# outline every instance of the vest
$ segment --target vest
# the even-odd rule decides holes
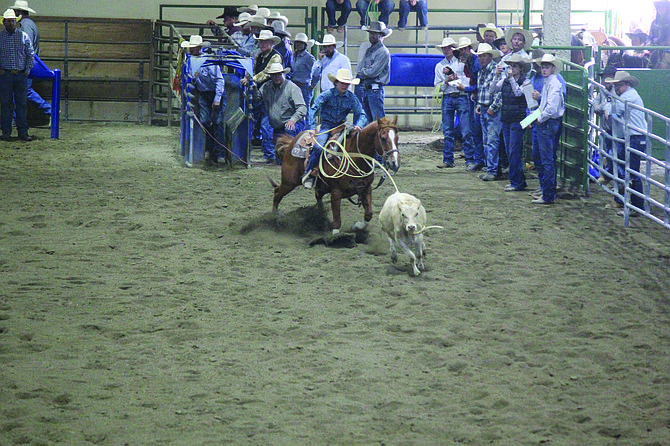
[[[279,54],[274,48],[266,55],[260,53],[256,59],[253,68],[253,74],[255,75],[263,71],[267,66],[270,60],[275,54]],[[261,83],[257,86],[260,87]]]
[[[513,92],[510,83],[507,81],[503,83],[502,90],[501,122],[508,123],[518,123],[526,118],[526,114],[527,104],[524,95],[516,97]],[[522,75],[517,82],[519,86],[523,83],[526,77]]]

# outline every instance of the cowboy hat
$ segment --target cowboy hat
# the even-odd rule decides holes
[[[268,68],[266,71],[267,74],[273,74],[282,73],[286,74],[290,72],[290,68],[284,68],[282,64],[280,63],[272,63]]]
[[[265,18],[254,15],[252,16],[251,16],[249,21],[246,24],[247,26],[252,27],[264,28],[267,26]]]
[[[36,11],[32,9],[28,6],[28,2],[24,0],[16,0],[14,5],[10,9],[26,11],[33,14],[36,14]]]
[[[535,49],[533,49],[531,55],[532,62],[538,63],[537,62],[537,60],[541,59],[545,54],[545,51],[539,48]]]
[[[436,48],[441,48],[449,46],[456,47],[456,43],[453,39],[449,37],[445,37],[442,42],[441,44],[438,44],[437,43]]]
[[[323,40],[323,42],[315,42],[315,44],[319,46],[334,45],[338,48],[342,46],[343,45],[343,41],[336,41],[335,37],[331,34],[325,34]]]
[[[191,35],[188,41],[184,40],[185,41],[182,41],[180,46],[183,48],[192,48],[202,46],[211,46],[211,42],[203,42],[202,36],[198,35]]]
[[[254,4],[250,4],[249,6],[239,8],[240,12],[246,12],[251,14],[253,13],[254,14],[259,10],[258,5]]]
[[[338,69],[338,70],[336,75],[332,73],[328,73],[328,77],[330,81],[334,83],[337,81],[344,83],[350,84],[357,85],[359,84],[360,80],[359,78],[352,78],[351,70],[344,68]]]
[[[261,30],[258,37],[254,36],[254,39],[261,41],[271,40],[273,43],[273,45],[277,45],[281,40],[280,37],[276,36],[272,34],[272,31],[268,30]]]
[[[509,58],[507,58],[504,62],[508,64],[520,64],[522,72],[526,73],[530,70],[531,60],[530,58],[524,57],[517,53],[513,53]]]
[[[393,31],[386,27],[385,23],[377,21],[372,21],[369,25],[366,30],[369,33],[375,33],[382,34],[383,37],[387,37],[391,35]]]
[[[630,38],[637,36],[643,39],[645,42],[648,37],[648,34],[642,31],[642,30],[638,28],[634,31],[629,33],[624,33]]]
[[[466,37],[460,37],[457,43],[456,49],[461,49],[469,46],[473,49],[475,49],[473,43],[470,38]]]
[[[540,65],[543,63],[550,63],[554,65],[556,67],[555,72],[556,73],[561,70],[563,65],[561,61],[551,54],[544,54],[541,58],[537,59],[534,59],[533,62],[537,63]]]
[[[481,43],[480,45],[479,43],[478,50],[474,53],[478,55],[489,54],[490,54],[495,58],[501,57],[501,55],[500,51],[494,48],[489,44],[485,43]]]
[[[235,7],[229,6],[225,6],[222,14],[216,17],[217,19],[221,18],[232,17],[238,17],[239,13],[237,8]]]
[[[243,12],[239,15],[238,19],[238,23],[235,23],[234,26],[243,26],[245,25],[251,20],[252,16],[247,12]]]
[[[315,43],[314,39],[308,39],[308,36],[304,33],[297,33],[292,43],[299,42],[305,43],[307,51],[309,51],[314,44]]]
[[[617,72],[617,68],[613,65],[606,65],[603,69],[598,71],[597,74],[602,77],[606,79],[608,78],[612,78],[615,74]]]
[[[492,43],[494,47],[500,50],[500,46],[503,44],[507,44],[505,39],[504,36],[493,41]]]
[[[530,50],[534,38],[531,32],[522,28],[517,27],[513,27],[508,29],[505,33],[505,41],[509,44],[511,44],[511,40],[515,33],[521,34],[524,38],[524,45],[523,49],[527,51]]]
[[[484,38],[484,35],[486,31],[491,31],[495,32],[496,36],[496,38],[500,38],[504,36],[504,32],[493,23],[486,23],[483,27],[479,28],[479,34],[482,39]]]
[[[262,17],[267,19],[270,16],[271,12],[269,8],[261,7],[256,11],[255,16]]]
[[[3,14],[3,20],[6,19],[17,19],[17,17],[13,9],[7,9]]]
[[[278,20],[283,22],[285,26],[288,26],[288,18],[284,16],[278,11],[272,11],[270,15],[265,19],[268,20]]]
[[[291,37],[291,33],[286,30],[285,29],[285,25],[282,21],[278,20],[276,20],[272,22],[271,27],[273,28],[274,34],[280,37]]]
[[[640,82],[638,78],[632,76],[626,71],[617,71],[613,78],[607,78],[603,81],[606,83],[612,83],[617,84],[615,83],[625,82],[634,87],[638,86]]]

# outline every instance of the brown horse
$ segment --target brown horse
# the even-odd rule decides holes
[[[333,220],[333,234],[338,234],[341,227],[341,218],[340,207],[342,199],[358,195],[359,201],[364,206],[364,222],[359,222],[354,226],[362,230],[372,218],[372,185],[374,177],[374,166],[370,158],[376,155],[382,156],[393,171],[398,171],[399,164],[397,116],[394,120],[382,118],[369,124],[360,131],[353,130],[346,139],[345,149],[351,157],[352,163],[348,164],[344,173],[339,168],[343,157],[335,156],[331,161],[322,163],[323,171],[319,173],[315,186],[316,202],[321,203],[324,195],[330,192]],[[300,185],[305,167],[304,159],[296,157],[292,154],[292,149],[304,132],[295,137],[283,136],[278,139],[275,150],[277,155],[282,158],[281,185],[271,181],[274,188],[273,211],[277,211],[282,198]],[[358,154],[365,155],[369,158],[358,156]]]

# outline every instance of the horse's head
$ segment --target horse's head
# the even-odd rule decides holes
[[[375,139],[375,149],[376,153],[384,158],[385,163],[393,172],[397,172],[399,168],[399,164],[400,160],[398,146],[398,140],[397,115],[393,120],[384,117],[377,120],[377,136]]]

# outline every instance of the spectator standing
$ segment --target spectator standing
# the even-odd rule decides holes
[[[16,113],[16,125],[19,138],[23,141],[32,141],[32,137],[28,134],[27,113],[27,80],[34,63],[34,53],[31,41],[28,35],[16,28],[17,18],[13,9],[7,9],[3,15],[4,28],[0,33],[0,126],[2,133],[0,140],[8,141],[11,135],[13,114]]]
[[[491,95],[490,91],[496,75],[496,64],[493,60],[500,57],[500,52],[487,43],[479,44],[477,55],[482,69],[478,72],[477,105],[475,111],[480,118],[482,132],[484,155],[486,162],[486,171],[479,177],[485,181],[492,181],[501,179],[498,174],[499,150],[501,132],[500,109],[502,105],[501,91]]]
[[[247,13],[251,15],[249,16],[254,16],[257,12],[259,8],[258,9],[258,5],[254,4],[247,5],[249,6],[239,8],[240,13],[246,12]]]
[[[358,67],[357,76],[360,80],[360,95],[359,99],[363,106],[368,121],[371,122],[385,116],[384,104],[385,94],[384,86],[390,81],[390,52],[383,43],[384,39],[392,34],[392,30],[388,29],[383,22],[371,22],[367,30],[369,39],[370,46],[366,49]]]
[[[383,22],[388,28],[389,21],[389,17],[395,7],[395,3],[391,0],[357,0],[356,7],[361,19],[360,22],[362,30],[366,30],[369,23],[375,19],[368,16],[368,10],[372,1],[377,7],[379,11],[379,16],[378,21]]]
[[[281,20],[277,19],[272,22],[272,26],[274,35],[280,38],[280,42],[273,48],[281,55],[284,67],[289,69],[289,74],[293,69],[293,53],[290,42],[291,34],[285,28],[285,23]]]
[[[556,197],[556,157],[565,106],[561,83],[557,79],[556,73],[562,69],[562,62],[550,54],[546,54],[540,59],[541,73],[546,78],[542,90],[539,108],[542,113],[537,121],[540,165],[542,170],[538,169],[538,175],[542,191],[540,195],[535,195],[532,203],[541,204],[553,204]]]
[[[592,103],[593,111],[599,118],[599,123],[603,133],[602,138],[605,152],[611,157],[612,153],[613,142],[611,138],[612,134],[612,97],[598,87],[598,92]],[[600,83],[604,85],[609,92],[613,92],[613,84],[603,82],[608,78],[613,78],[616,72],[616,68],[608,64],[603,70],[599,72],[600,79]],[[604,166],[609,175],[601,174],[596,181],[600,184],[608,184],[611,180],[613,173],[613,162],[606,157],[604,161]],[[535,148],[535,138],[534,140],[534,150]]]
[[[233,38],[233,34],[241,29],[236,23],[238,20],[239,13],[236,7],[229,6],[225,6],[222,14],[216,17],[216,19],[223,19],[223,28],[217,25],[214,20],[209,20],[206,22],[210,27],[212,34],[218,37],[227,35]]]
[[[504,187],[505,192],[522,191],[528,187],[525,180],[523,160],[522,156],[524,130],[520,123],[527,115],[527,102],[521,87],[531,83],[526,76],[530,70],[530,58],[523,57],[518,53],[514,53],[507,61],[507,67],[503,68],[500,64],[496,67],[496,75],[490,91],[493,94],[499,91],[502,93],[502,104],[501,111],[502,133],[509,162],[509,174],[510,184]]]
[[[469,80],[464,74],[465,64],[453,53],[457,43],[450,37],[446,37],[435,47],[444,53],[445,58],[436,64],[435,69],[434,84],[442,94],[442,128],[444,137],[443,162],[436,167],[441,168],[454,168],[454,150],[455,116],[458,115],[464,147],[468,146],[468,150],[472,150],[472,135],[470,127],[468,96],[463,90],[458,88],[457,84],[469,85]]]
[[[316,143],[311,150],[308,163],[301,183],[308,189],[313,188],[316,178],[313,172],[316,167],[329,135],[329,131],[343,124],[350,113],[354,113],[354,129],[361,130],[367,123],[361,103],[349,89],[350,85],[359,83],[360,79],[352,79],[350,70],[345,68],[339,69],[336,74],[331,73],[327,74],[334,87],[320,94],[310,109],[308,117],[308,129],[316,129],[316,117],[318,113],[322,121]]]
[[[408,16],[410,12],[416,12],[419,23],[419,27],[423,28],[427,27],[427,15],[428,9],[427,4],[427,0],[400,0],[399,5],[399,16],[398,29],[402,31],[406,28]]]
[[[469,112],[468,116],[470,128],[472,129],[472,145],[470,146],[463,144],[463,152],[466,162],[466,170],[475,172],[482,169],[485,165],[481,125],[479,116],[475,114],[476,103],[474,97],[477,90],[477,84],[478,74],[481,67],[477,55],[473,53],[473,42],[467,37],[460,37],[457,46],[459,54],[459,58],[464,64],[464,72],[467,82],[457,85],[458,90],[466,93],[468,99]]]
[[[326,12],[328,20],[327,31],[331,35],[334,31],[335,27],[337,27],[337,33],[342,33],[343,32],[352,9],[350,0],[326,0]],[[339,18],[336,20],[335,16],[337,11],[341,12]]]
[[[36,12],[28,6],[28,2],[24,0],[16,0],[14,6],[12,6],[20,26],[20,30],[27,34],[31,41],[35,55],[39,56],[40,49],[39,42],[39,32],[37,26],[34,21],[30,18],[30,14],[36,14]],[[51,113],[51,105],[40,96],[32,87],[32,79],[28,77],[27,84],[27,100],[35,104],[40,111],[42,113],[49,117]]]
[[[332,34],[326,34],[323,39],[322,43],[316,42],[316,45],[321,47],[317,59],[313,66],[313,77],[320,78],[320,82],[321,92],[325,92],[329,90],[334,86],[330,79],[329,73],[335,75],[339,70],[344,68],[351,72],[351,64],[350,60],[346,55],[339,53],[336,48],[342,47],[343,42],[337,41]],[[358,85],[358,82],[353,83]]]
[[[239,44],[238,51],[243,57],[251,57],[255,46],[256,41],[251,31],[249,24],[252,16],[246,12],[242,12],[238,18],[239,22],[234,24],[242,29],[231,37]]]
[[[522,28],[514,27],[508,29],[505,34],[505,41],[511,51],[503,56],[499,65],[504,65],[505,61],[514,54],[518,54],[523,58],[531,58],[529,53],[533,40],[533,36],[531,32]]]
[[[309,107],[311,103],[313,89],[318,81],[318,77],[312,77],[312,69],[316,59],[310,52],[310,50],[314,43],[314,40],[308,38],[305,33],[298,33],[293,41],[294,53],[294,71],[291,77],[292,82],[296,84],[301,89],[305,104]]]
[[[494,46],[494,43],[496,40],[504,37],[504,32],[493,23],[487,23],[482,27],[480,27],[478,31],[479,39],[482,42]]]

